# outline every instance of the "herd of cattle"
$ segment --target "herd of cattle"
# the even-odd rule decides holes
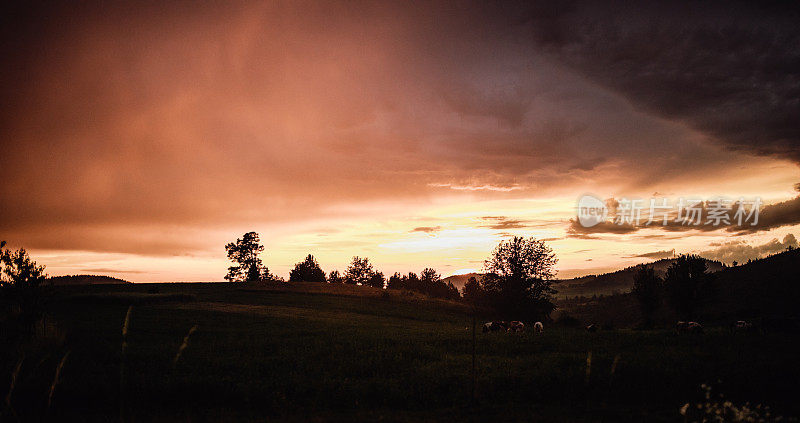
[[[492,332],[525,332],[525,326],[523,322],[519,321],[492,321],[484,323],[482,331],[485,333]],[[685,333],[700,334],[704,333],[703,327],[700,323],[692,321],[677,321],[675,328],[677,333]],[[731,330],[734,334],[742,332],[751,332],[755,330],[755,326],[750,322],[740,320],[735,322],[731,326]],[[538,321],[533,324],[533,333],[543,333],[544,327],[542,322]],[[596,332],[599,326],[595,324],[590,324],[584,328],[588,332]]]
[[[496,332],[500,331],[505,332],[525,332],[525,326],[523,322],[519,321],[512,321],[508,322],[504,321],[491,321],[484,324],[482,329],[484,333],[491,332]],[[534,333],[542,333],[544,329],[543,323],[536,321],[533,326]]]

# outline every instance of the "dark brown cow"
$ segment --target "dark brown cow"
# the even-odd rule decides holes
[[[484,333],[491,332],[502,331],[506,331],[509,326],[507,322],[503,321],[493,321],[491,322],[486,322],[483,326],[482,330]]]

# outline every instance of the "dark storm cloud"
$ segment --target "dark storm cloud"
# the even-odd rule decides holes
[[[760,212],[758,221],[756,225],[734,226],[727,229],[731,232],[749,233],[768,230],[784,226],[800,224],[800,196],[793,199],[765,206]]]
[[[596,239],[592,234],[626,234],[633,233],[640,229],[639,227],[629,224],[618,224],[608,221],[602,222],[590,227],[585,227],[576,219],[570,219],[569,225],[567,231],[567,236],[571,238],[588,239]]]
[[[750,215],[753,205],[746,202],[741,218],[742,224],[738,222],[737,211],[740,206],[738,201],[726,206],[716,205],[714,201],[695,204],[700,216],[699,220],[692,218],[691,222],[676,221],[677,212],[670,213],[669,218],[665,226],[661,217],[656,216],[653,223],[647,225],[649,209],[642,210],[642,219],[637,226],[629,223],[620,224],[613,222],[614,218],[612,213],[610,220],[591,227],[583,227],[578,220],[571,219],[567,230],[570,237],[584,237],[591,234],[624,234],[633,233],[643,229],[651,229],[669,232],[708,232],[720,230],[741,234],[760,232],[782,227],[800,224],[800,196],[790,200],[766,205],[759,206],[758,213]],[[722,218],[727,220],[730,224],[709,219],[709,208],[717,207]],[[685,210],[683,216],[687,217]]]
[[[56,2],[3,5],[0,129],[4,178],[0,183],[1,231],[9,238],[33,248],[169,255],[187,253],[206,238],[202,231],[226,231],[258,224],[340,216],[339,206],[391,201],[413,213],[423,203],[444,194],[483,199],[540,197],[619,181],[622,168],[630,185],[649,186],[658,177],[694,181],[751,159],[695,142],[696,133],[669,119],[684,121],[732,146],[744,146],[746,137],[762,144],[747,151],[793,155],[797,128],[786,123],[797,109],[795,56],[786,50],[797,38],[787,23],[793,15],[761,9],[754,19],[737,19],[743,10],[721,13],[710,5],[704,14],[680,7],[618,11],[589,5],[444,3],[335,2]],[[531,227],[530,222],[510,219],[482,224],[499,230]],[[642,113],[608,88],[650,112]]]
[[[561,61],[568,64],[593,80],[612,89],[655,114],[684,122],[708,134],[730,148],[765,155],[774,155],[800,162],[800,70],[800,32],[797,28],[800,6],[798,2],[711,2],[567,2],[531,8],[528,21],[535,41]]]

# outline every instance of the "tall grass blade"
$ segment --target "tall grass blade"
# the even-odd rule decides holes
[[[179,360],[188,346],[191,335],[197,331],[198,327],[197,325],[194,325],[183,339],[183,341],[176,354],[173,361],[173,367],[177,364]]]
[[[591,351],[588,351],[586,362],[585,383],[586,386],[590,385],[589,384],[590,379],[591,375],[592,353]]]
[[[616,372],[617,367],[619,363],[621,356],[620,354],[617,354],[614,359],[612,363],[609,380],[609,387],[610,387],[613,381],[614,376]]]
[[[46,412],[50,408],[56,387],[60,380],[60,376],[63,368],[68,357],[71,351],[68,351],[63,357],[60,361],[57,367],[53,381],[50,387],[47,403]]]
[[[13,392],[24,360],[24,356],[22,356],[15,367],[12,373],[11,378],[10,387],[5,399],[5,404],[6,410],[12,411],[12,414],[16,415],[11,405],[11,401]]]
[[[119,391],[120,419],[121,423],[125,421],[125,395],[126,373],[125,369],[126,355],[128,347],[128,343],[127,339],[130,325],[132,310],[133,306],[131,304],[128,308],[122,328],[121,358],[120,365],[120,386]]]

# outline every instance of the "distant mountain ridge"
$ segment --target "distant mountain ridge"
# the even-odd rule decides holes
[[[556,280],[553,286],[559,291],[557,296],[562,297],[605,295],[629,292],[633,286],[634,277],[638,270],[644,267],[653,268],[656,274],[663,277],[668,267],[675,262],[675,258],[656,260],[651,263],[643,263],[612,272],[599,275],[589,275],[570,279]],[[708,272],[716,272],[723,269],[724,265],[720,262],[707,259]]]
[[[800,249],[791,249],[735,266],[727,266],[713,273],[713,292],[710,297],[703,301],[696,312],[697,321],[719,324],[728,324],[740,320],[745,320],[774,329],[800,331],[800,284],[797,276],[800,272]],[[642,322],[641,310],[635,297],[628,292],[621,295],[608,295],[594,299],[589,295],[576,299],[574,295],[559,296],[558,303],[560,311],[582,322],[605,322],[617,327],[631,327]],[[678,317],[665,301],[656,311],[654,318],[660,325],[673,325]]]
[[[668,259],[662,259],[649,263],[643,263],[600,275],[589,275],[575,278],[555,280],[553,286],[559,291],[557,297],[565,297],[603,295],[610,295],[616,293],[626,293],[632,289],[634,276],[641,267],[653,267],[657,275],[663,277],[668,267],[674,262],[675,258]],[[468,273],[460,275],[454,275],[443,279],[445,283],[451,282],[461,291],[471,276],[480,279],[482,273]],[[707,260],[708,272],[716,272],[725,268],[720,261]]]
[[[482,274],[478,273],[465,273],[467,274],[454,275],[444,278],[443,281],[446,284],[451,283],[461,292],[465,284],[466,284],[470,277],[474,277],[479,280]]]
[[[121,279],[108,276],[98,275],[68,275],[66,276],[57,276],[48,278],[45,283],[56,286],[87,285],[98,285],[121,284],[130,284],[131,282]]]

